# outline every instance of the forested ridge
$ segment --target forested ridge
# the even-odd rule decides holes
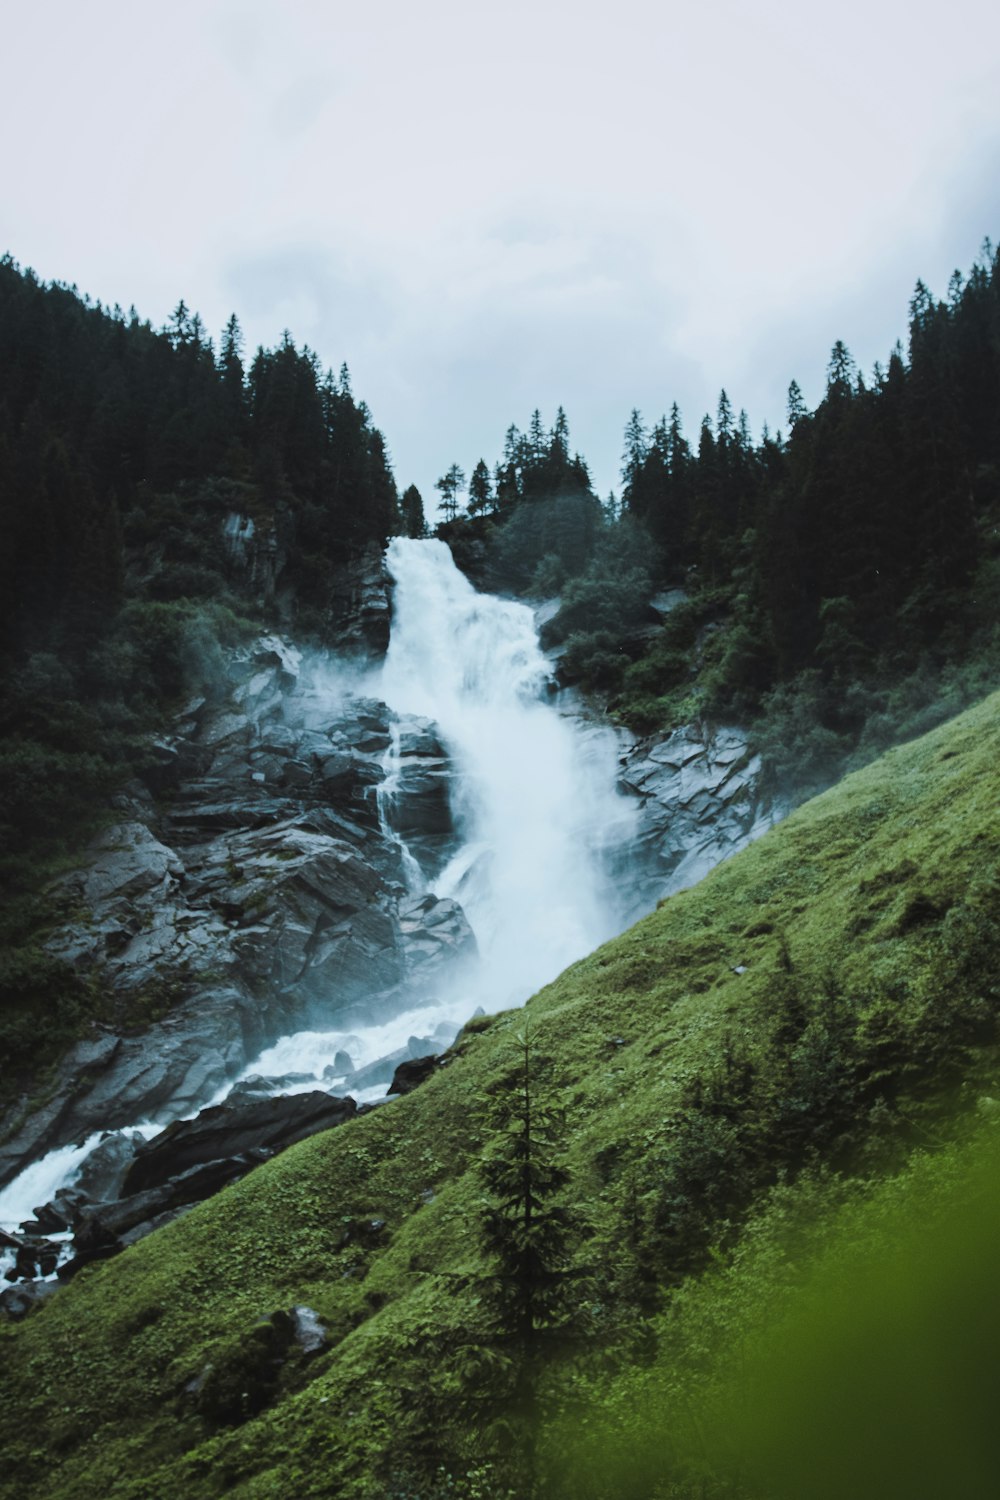
[[[276,620],[304,636],[324,634],[333,566],[398,530],[396,490],[384,441],[364,403],[354,398],[346,365],[335,378],[308,348],[298,349],[288,334],[274,351],[260,348],[245,366],[241,328],[233,315],[215,348],[199,318],[179,302],[165,329],[80,297],[75,288],[43,284],[7,256],[0,263],[0,496],[4,533],[0,582],[0,727],[4,768],[0,813],[7,849],[66,831],[85,803],[136,761],[135,735],[154,726],[165,701],[196,685],[216,642]],[[226,518],[252,526],[258,551],[280,556],[279,577],[241,576],[226,545]]]
[[[481,458],[466,476],[456,463],[439,479],[446,540],[480,581],[534,597],[560,594],[561,610],[545,629],[565,680],[579,682],[639,731],[702,718],[752,723],[776,784],[812,791],[851,763],[952,713],[987,689],[1000,662],[1000,259],[988,241],[967,278],[956,272],[942,301],[919,282],[910,305],[908,339],[866,378],[839,341],[830,355],[825,396],[811,413],[792,381],[786,429],[753,441],[748,420],[724,392],[692,441],[676,405],[650,428],[637,410],[626,425],[620,501],[599,502],[561,408],[550,431],[536,410],[525,434],[511,426],[492,471]],[[385,441],[343,367],[337,377],[290,337],[248,359],[235,314],[214,346],[198,316],[179,303],[164,330],[22,271],[8,254],[0,263],[0,489],[5,537],[0,576],[0,650],[4,679],[0,729],[51,761],[31,824],[63,829],[76,787],[135,754],[128,737],[153,721],[164,698],[189,686],[199,653],[239,632],[241,619],[271,620],[321,639],[329,615],[331,566],[397,532],[424,533],[425,502],[412,485],[398,498]],[[227,544],[226,518],[253,525],[258,551],[280,553],[280,577],[240,577]],[[18,749],[1,813],[14,834],[33,755]],[[69,779],[51,757],[90,749],[97,758]],[[671,588],[670,611],[650,605]]]
[[[465,515],[457,514],[458,464],[438,481],[450,514],[441,529],[468,565],[499,584],[537,595],[561,592],[561,613],[547,626],[547,642],[562,648],[562,675],[604,696],[618,715],[639,730],[700,717],[753,722],[776,785],[807,790],[829,782],[855,755],[870,756],[900,736],[926,728],[988,689],[1000,664],[1000,260],[988,240],[967,278],[956,270],[941,301],[919,281],[909,307],[908,339],[866,378],[839,340],[828,359],[825,395],[809,412],[796,381],[790,383],[786,428],[753,441],[748,417],[721,391],[715,417],[705,416],[695,441],[687,436],[676,404],[651,429],[636,410],[626,425],[620,502],[598,504],[584,460],[570,454],[568,423],[561,409],[550,432],[536,411],[526,435],[511,427],[493,472],[481,459],[471,474]],[[665,618],[648,607],[656,589],[680,588]]]
[[[185,696],[211,689],[219,674],[220,652],[275,624],[318,642],[328,636],[342,566],[398,530],[396,490],[385,443],[364,403],[354,398],[347,369],[324,373],[315,354],[286,336],[278,347],[247,357],[235,315],[214,346],[198,316],[179,303],[165,328],[158,331],[136,314],[95,304],[71,287],[43,283],[7,256],[0,260],[0,731],[0,1006],[1,1090],[9,1090],[24,1062],[57,1054],[101,1008],[100,996],[37,945],[50,916],[42,888],[54,869],[107,817],[115,791],[150,765],[150,741]],[[231,545],[233,533],[253,545],[249,557]]]
[[[77,656],[93,643],[125,594],[161,599],[210,597],[221,589],[221,523],[234,508],[288,534],[296,604],[322,601],[321,563],[337,560],[368,540],[384,541],[397,527],[397,497],[383,437],[352,393],[346,365],[336,378],[307,347],[298,350],[288,333],[276,350],[259,349],[245,365],[243,336],[234,314],[215,348],[199,317],[180,302],[164,329],[80,297],[75,288],[42,284],[7,256],[0,263],[0,456],[6,526],[3,586],[3,644],[6,655],[55,644]]]

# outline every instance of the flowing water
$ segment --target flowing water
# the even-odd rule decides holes
[[[476,935],[480,961],[443,978],[432,1003],[416,995],[393,1020],[368,1028],[304,1032],[282,1038],[247,1069],[243,1076],[300,1073],[309,1079],[284,1092],[315,1087],[340,1051],[349,1051],[355,1070],[406,1047],[411,1037],[439,1037],[443,1047],[478,1007],[488,1011],[518,1004],[637,915],[623,874],[635,816],[634,804],[615,791],[618,745],[614,733],[572,714],[554,690],[548,661],[540,649],[532,611],[524,604],[478,593],[456,567],[445,543],[396,539],[386,557],[394,583],[392,639],[383,667],[362,689],[384,700],[395,713],[432,719],[450,762],[455,835],[446,865],[430,878],[404,844],[403,868],[408,889],[459,900]],[[0,1226],[12,1227],[71,1180],[94,1141],[53,1153],[26,1171],[0,1195]],[[401,768],[399,729],[385,757],[379,808],[387,833]],[[353,1093],[360,1102],[383,1097],[389,1079]]]
[[[397,715],[432,721],[452,768],[453,851],[440,873],[427,872],[391,827],[394,800],[405,783],[398,724],[384,759],[379,801],[383,830],[403,846],[403,875],[411,894],[431,893],[459,901],[478,941],[479,961],[440,976],[432,1000],[416,995],[392,1019],[370,1027],[305,1031],[283,1037],[252,1063],[243,1076],[304,1075],[285,1092],[306,1091],[332,1070],[337,1052],[346,1051],[358,1070],[392,1054],[427,1053],[421,1038],[438,1038],[442,1048],[474,1013],[517,1005],[636,917],[634,894],[623,874],[635,825],[635,803],[616,792],[619,743],[613,730],[584,721],[555,694],[550,665],[539,645],[532,609],[526,605],[477,592],[456,567],[448,547],[440,541],[395,539],[386,558],[394,584],[392,635],[385,663],[375,676],[352,688],[384,701]],[[344,692],[343,681],[331,672],[324,705],[322,684],[314,705],[321,721]],[[392,1067],[382,1081],[349,1090],[360,1104],[384,1098]]]
[[[395,711],[433,718],[456,771],[453,810],[460,846],[433,885],[434,894],[459,899],[477,936],[483,962],[479,982],[485,1008],[518,1003],[620,928],[627,910],[617,883],[615,854],[630,841],[635,806],[615,791],[618,747],[615,734],[563,713],[553,694],[549,663],[540,649],[532,610],[523,604],[478,593],[456,567],[444,542],[395,540],[386,559],[395,584],[392,636],[381,679],[381,696]]]

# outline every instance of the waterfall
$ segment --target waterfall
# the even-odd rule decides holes
[[[394,583],[392,634],[385,664],[367,677],[339,662],[326,662],[310,679],[306,712],[321,723],[332,708],[359,693],[379,696],[398,717],[383,759],[378,797],[381,826],[391,834],[395,801],[408,795],[399,721],[414,716],[431,742],[446,750],[445,775],[451,790],[452,837],[433,867],[420,868],[418,838],[412,851],[398,834],[403,879],[410,893],[452,897],[461,904],[477,938],[480,963],[443,972],[433,990],[400,995],[400,1011],[388,1020],[282,1036],[243,1071],[242,1078],[261,1073],[283,1094],[336,1085],[338,1058],[346,1052],[352,1065],[351,1091],[360,1103],[382,1099],[398,1059],[445,1048],[478,1006],[490,1012],[519,1003],[635,918],[635,890],[624,875],[625,855],[635,834],[635,803],[617,793],[618,743],[615,733],[572,712],[556,691],[529,606],[477,592],[456,567],[444,543],[396,539],[386,558]],[[16,1234],[19,1221],[74,1178],[99,1136],[54,1151],[0,1192],[0,1226]],[[11,1268],[13,1251],[0,1257],[0,1276]],[[226,1083],[211,1102],[222,1102],[233,1085]],[[142,1134],[154,1134],[160,1127],[142,1125]]]
[[[476,934],[483,962],[479,996],[487,1008],[518,1003],[622,927],[626,909],[613,879],[609,853],[621,848],[633,831],[634,807],[616,792],[617,742],[613,731],[588,725],[562,711],[539,643],[531,609],[524,604],[478,593],[457,568],[444,542],[395,539],[386,558],[394,584],[392,632],[379,693],[396,712],[433,718],[454,766],[453,812],[461,846],[432,885],[436,894],[459,899]]]

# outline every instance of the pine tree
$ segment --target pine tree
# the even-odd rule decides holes
[[[493,494],[489,470],[482,457],[477,463],[469,482],[469,493],[468,510],[470,515],[482,514],[493,508]]]
[[[495,1269],[481,1281],[494,1343],[506,1352],[513,1365],[513,1379],[509,1389],[508,1406],[530,1481],[543,1358],[566,1347],[577,1336],[581,1313],[580,1273],[571,1267],[571,1249],[580,1229],[562,1199],[571,1177],[561,1160],[564,1123],[562,1112],[547,1101],[539,1084],[531,1030],[527,1024],[514,1038],[520,1056],[515,1071],[490,1098],[487,1111],[488,1142],[478,1172],[489,1197],[481,1225],[481,1241]]]
[[[851,396],[855,370],[854,362],[845,344],[841,340],[837,340],[832,349],[827,372],[827,399],[847,398]]]
[[[413,538],[420,538],[426,535],[426,523],[422,498],[418,489],[415,485],[410,485],[403,493],[400,504],[401,514],[406,536]]]
[[[540,410],[536,408],[532,413],[529,428],[528,440],[530,445],[531,457],[534,462],[539,462],[544,459],[546,448],[546,438]]]
[[[453,521],[456,517],[458,508],[457,493],[465,483],[465,473],[457,463],[453,463],[445,474],[435,481],[435,488],[441,492],[442,497],[441,508],[446,521]]]
[[[628,507],[630,499],[630,493],[648,453],[648,436],[639,409],[633,408],[625,428],[621,475],[623,486],[623,503]]]

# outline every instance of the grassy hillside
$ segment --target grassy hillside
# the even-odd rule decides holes
[[[529,1003],[538,1093],[565,1109],[568,1195],[582,1217],[578,1342],[543,1382],[539,1493],[734,1495],[764,1492],[749,1469],[734,1480],[732,1438],[713,1440],[712,1412],[731,1410],[734,1349],[770,1324],[806,1265],[833,1246],[897,1237],[892,1213],[947,1218],[962,1167],[963,1118],[989,1118],[997,1074],[1000,983],[1000,694],[960,718],[846,779],[744,853],[564,974]],[[520,1011],[473,1023],[448,1066],[412,1095],[295,1148],[110,1263],[90,1268],[22,1325],[0,1326],[0,1494],[53,1499],[101,1494],[113,1500],[215,1497],[525,1495],[518,1468],[488,1424],[491,1362],[483,1311],[483,1188],[474,1166],[484,1144],[483,1100],[515,1072]],[[331,1335],[327,1353],[270,1365],[280,1333],[257,1322],[297,1303],[315,1308]],[[611,1434],[625,1434],[634,1458],[671,1402],[682,1412],[650,1468],[624,1469]]]

